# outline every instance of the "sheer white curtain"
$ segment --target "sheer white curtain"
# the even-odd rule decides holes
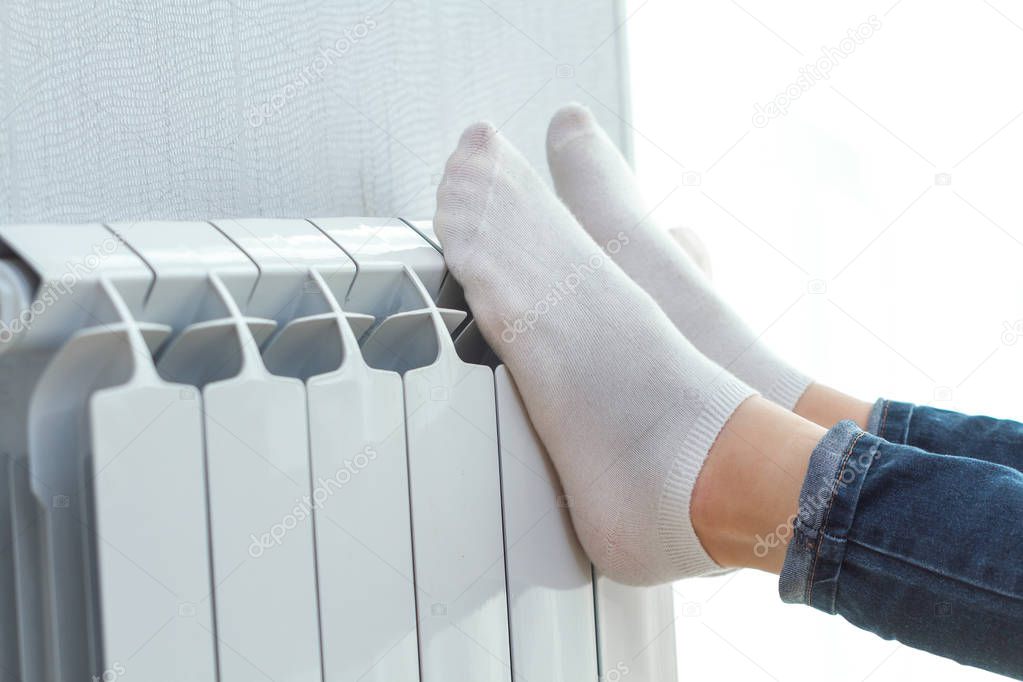
[[[544,161],[543,134],[550,112],[582,89],[617,107],[623,99],[619,1],[571,0],[564,2],[489,0],[286,0],[236,1],[107,0],[85,3],[31,0],[0,1],[0,222],[82,221],[154,218],[176,219],[247,216],[374,215],[432,216],[436,183],[461,130],[474,119],[492,119],[538,164]],[[617,140],[625,140],[623,123],[607,112],[602,116]]]
[[[1017,69],[1023,58],[1023,11],[1008,2],[893,0],[836,5],[803,1],[781,5],[751,2],[697,3],[634,0],[628,4],[635,152],[638,171],[662,226],[690,225],[709,245],[718,286],[775,348],[817,378],[869,400],[882,396],[1007,417],[1023,418],[1019,384],[1023,359],[1023,205],[1020,201],[1023,98]],[[994,677],[882,640],[817,611],[780,604],[772,577],[742,572],[736,576],[677,584],[680,679],[817,680],[988,679]]]

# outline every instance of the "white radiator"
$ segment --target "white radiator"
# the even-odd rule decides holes
[[[447,278],[430,224],[363,218],[4,226],[0,236],[0,679],[47,682],[101,679],[146,682],[492,681],[675,680],[672,589],[633,589],[596,577],[573,536],[566,501],[508,375],[467,319],[457,286]]]

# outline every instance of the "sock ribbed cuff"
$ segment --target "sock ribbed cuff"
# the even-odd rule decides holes
[[[810,377],[790,367],[785,367],[772,384],[763,391],[763,396],[787,410],[792,411],[802,396],[813,381]]]
[[[717,387],[688,434],[685,448],[689,452],[704,452],[703,458],[678,457],[664,485],[659,510],[659,535],[669,575],[659,576],[663,580],[676,580],[680,578],[721,572],[725,570],[708,555],[698,537],[691,521],[690,512],[692,492],[707,455],[727,422],[740,404],[757,392],[739,380],[730,379]]]

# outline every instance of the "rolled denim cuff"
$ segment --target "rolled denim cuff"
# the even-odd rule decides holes
[[[808,471],[800,494],[798,514],[793,524],[793,533],[779,579],[779,592],[783,602],[809,605],[834,614],[836,587],[845,550],[848,531],[853,522],[861,488],[878,449],[879,439],[863,431],[852,421],[843,421],[832,428],[816,446],[809,460]]]
[[[897,402],[885,399],[878,399],[874,405],[868,420],[867,431],[894,444],[907,444],[909,429],[915,405],[908,403]]]

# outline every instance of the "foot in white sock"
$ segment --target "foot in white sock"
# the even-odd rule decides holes
[[[532,421],[551,456],[565,489],[577,535],[594,564],[606,575],[630,584],[651,584],[720,570],[698,540],[689,515],[692,490],[707,455],[726,422],[753,390],[699,354],[645,292],[608,259],[520,155],[493,127],[480,123],[466,131],[448,163],[438,193],[435,226],[451,271],[460,283],[482,332],[514,376]]]
[[[629,243],[612,255],[619,266],[654,298],[666,314],[691,342],[708,357],[782,407],[791,411],[812,381],[776,356],[720,297],[694,262],[671,236],[647,219],[649,211],[641,196],[631,169],[589,111],[580,105],[568,105],[555,115],[549,127],[547,145],[548,160],[558,195],[597,243],[603,243],[613,235],[625,233]]]
[[[712,276],[712,269],[710,257],[705,245],[696,233],[690,228],[683,226],[668,229],[669,233],[679,245],[683,248],[686,253],[704,273],[710,279]]]

